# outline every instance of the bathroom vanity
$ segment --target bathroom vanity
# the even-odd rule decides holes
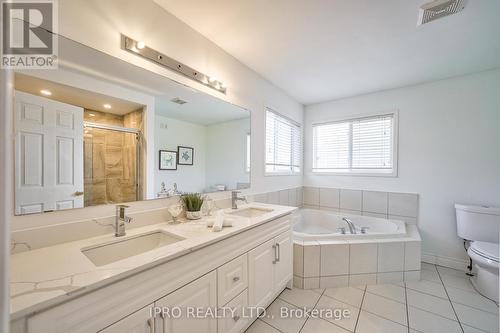
[[[174,224],[164,223],[129,229],[124,237],[105,235],[11,255],[11,311],[12,333],[59,332],[149,332],[223,333],[243,332],[259,314],[247,310],[253,307],[266,307],[286,286],[291,286],[292,274],[292,231],[293,207],[251,203],[236,210],[228,209],[224,212],[234,219],[232,227],[224,227],[221,232],[214,232],[206,226],[206,217],[197,221]],[[174,317],[162,313],[152,316],[153,307],[167,309],[193,307],[213,310],[236,309],[225,316],[210,315],[205,318]]]

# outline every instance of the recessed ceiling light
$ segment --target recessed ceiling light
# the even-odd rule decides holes
[[[144,49],[145,45],[145,42],[141,41],[138,41],[136,44],[136,48],[139,49]]]
[[[52,92],[48,90],[40,90],[40,92],[41,94],[49,96],[52,95]]]
[[[103,107],[107,109],[111,109],[111,105],[109,104],[104,104]]]

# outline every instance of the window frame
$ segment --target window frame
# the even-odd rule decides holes
[[[279,176],[299,176],[303,174],[304,164],[304,136],[303,127],[301,123],[292,119],[289,117],[277,111],[273,108],[269,106],[264,106],[264,128],[263,159],[264,177]],[[285,119],[299,129],[300,147],[300,154],[299,171],[293,171],[293,167],[288,171],[283,171],[269,172],[266,167],[267,165],[266,159],[267,149],[267,112],[271,112],[280,117]],[[292,154],[293,154],[294,149],[293,145],[291,148]],[[292,156],[292,162],[294,157]]]
[[[319,122],[312,122],[311,127],[311,173],[315,175],[344,176],[384,177],[398,177],[398,159],[399,123],[399,110],[392,110],[390,111],[368,113],[348,116],[329,118],[328,120]],[[322,125],[326,125],[334,123],[338,123],[385,116],[389,116],[390,114],[393,118],[392,143],[392,171],[386,171],[382,169],[348,169],[332,171],[315,171],[314,166],[315,151],[314,142],[314,127]],[[352,136],[350,139],[352,145]]]

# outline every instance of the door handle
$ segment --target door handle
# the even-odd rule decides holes
[[[274,251],[274,258],[272,262],[274,264],[278,263],[277,262],[277,255],[276,250],[277,248],[275,244],[273,244],[272,247]]]
[[[76,191],[74,194],[74,196],[80,196],[84,195],[84,192],[82,191]]]

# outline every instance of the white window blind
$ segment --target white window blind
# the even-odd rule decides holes
[[[302,157],[302,149],[301,130],[300,125],[268,109],[266,112],[266,146],[265,167],[266,173],[276,173],[291,174],[300,172]]]
[[[394,114],[389,114],[329,123],[313,125],[313,172],[337,172],[392,173],[394,168]]]

